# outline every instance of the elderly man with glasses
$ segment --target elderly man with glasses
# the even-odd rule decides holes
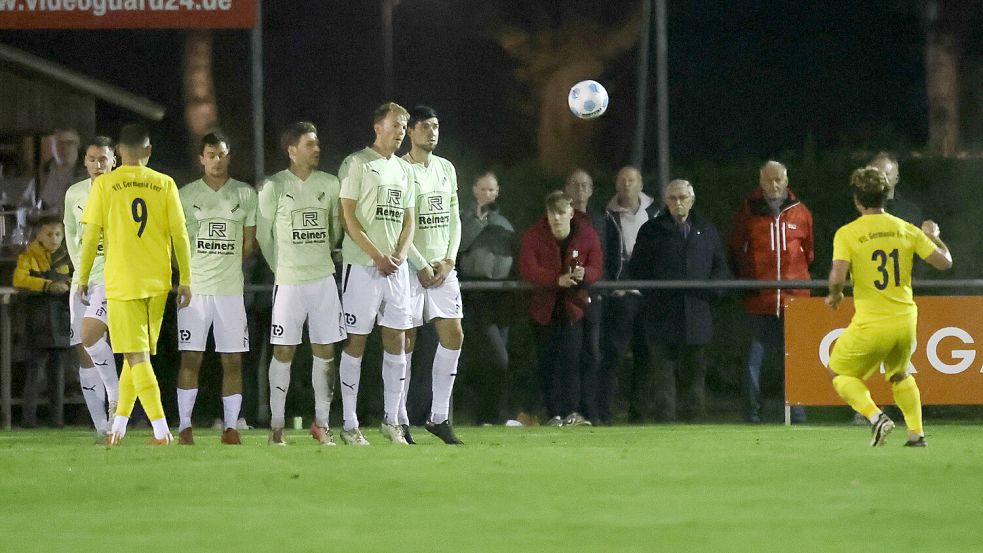
[[[655,404],[657,421],[670,422],[676,419],[677,381],[681,389],[681,414],[689,421],[699,421],[705,416],[706,345],[711,341],[713,328],[711,303],[719,294],[715,290],[701,289],[643,289],[646,339],[649,345],[655,378]],[[646,222],[640,229],[629,265],[630,275],[641,280],[705,280],[730,278],[725,255],[719,234],[710,220],[692,209],[695,202],[695,191],[687,180],[672,180],[663,193],[664,206],[659,216]]]

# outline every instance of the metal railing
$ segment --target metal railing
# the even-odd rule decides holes
[[[712,289],[717,290],[793,289],[825,289],[828,285],[828,280],[784,280],[776,281],[754,280],[703,280],[699,281],[667,280],[663,281],[602,281],[590,286],[594,290]],[[0,427],[10,431],[12,422],[12,356],[13,352],[11,310],[12,297],[23,292],[11,287],[0,287]],[[463,291],[488,291],[513,292],[535,289],[533,285],[520,281],[460,281]],[[914,279],[913,288],[950,289],[983,289],[983,279],[940,280]],[[246,292],[272,292],[272,285],[246,285]],[[264,350],[261,358],[266,356],[265,341],[260,347]],[[257,400],[265,405],[265,397]]]

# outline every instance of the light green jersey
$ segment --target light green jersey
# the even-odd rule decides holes
[[[66,247],[73,266],[76,270],[73,276],[73,286],[78,284],[78,271],[80,259],[79,253],[84,229],[82,217],[91,189],[93,179],[89,178],[74,184],[66,190],[63,222]],[[105,261],[103,243],[100,239],[89,277],[89,285],[104,283],[104,269]]]
[[[191,248],[191,286],[193,294],[210,295],[241,295],[243,291],[243,228],[256,226],[257,194],[252,186],[230,178],[217,192],[200,179],[185,185],[179,192],[185,216]]]
[[[447,160],[431,154],[428,166],[417,162],[407,153],[402,158],[410,164],[410,173],[414,179],[415,195],[413,205],[415,209],[416,227],[413,241],[408,258],[411,268],[416,272],[427,264],[445,259],[456,260],[461,238],[461,226],[457,190],[458,185],[455,167]]]
[[[401,233],[405,209],[411,209],[414,196],[413,182],[409,177],[409,165],[394,154],[387,159],[371,148],[367,148],[350,155],[343,162],[339,170],[341,178],[341,198],[356,200],[356,217],[372,244],[383,254],[393,253]],[[342,252],[345,263],[356,265],[374,266],[372,258],[347,236],[343,244]]]
[[[264,256],[275,274],[275,284],[296,284],[322,279],[334,273],[334,263],[331,256],[332,248],[342,236],[339,200],[340,184],[338,178],[325,172],[314,171],[304,182],[288,169],[267,178],[259,192],[259,208],[257,218],[257,240]]]

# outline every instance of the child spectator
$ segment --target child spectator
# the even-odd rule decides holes
[[[36,426],[36,407],[42,381],[42,369],[47,367],[47,377],[49,404],[49,425],[60,428],[63,424],[64,374],[62,370],[61,355],[69,346],[70,330],[67,294],[70,288],[70,260],[63,245],[63,227],[59,217],[44,217],[39,222],[37,236],[19,256],[13,279],[14,287],[29,292],[26,296],[26,347],[34,352],[32,356],[33,366],[29,367],[25,376],[22,411],[22,426],[28,427]]]

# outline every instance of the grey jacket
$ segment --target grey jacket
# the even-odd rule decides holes
[[[462,205],[461,214],[462,235],[457,266],[459,276],[463,279],[483,279],[502,280],[509,277],[514,261],[516,238],[514,228],[508,220],[500,214],[495,203],[487,206],[487,216],[483,219],[478,218],[474,204]]]

